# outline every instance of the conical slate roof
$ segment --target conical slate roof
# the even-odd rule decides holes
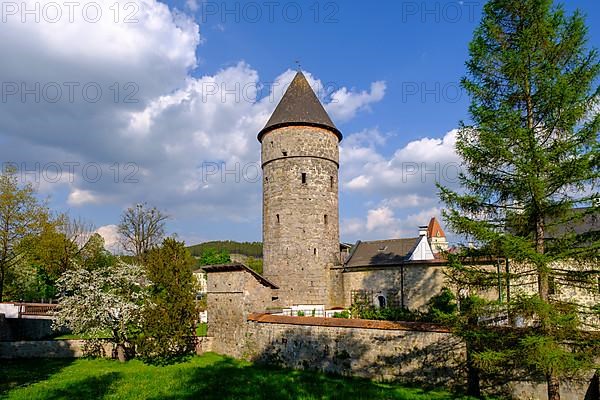
[[[341,142],[342,136],[341,132],[337,129],[309,84],[302,72],[298,71],[290,85],[265,126],[258,135],[258,140],[261,141],[264,134],[270,131],[281,127],[290,126],[315,126],[327,129],[336,134]]]

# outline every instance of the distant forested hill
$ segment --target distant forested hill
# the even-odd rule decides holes
[[[262,258],[262,242],[246,242],[224,241],[210,241],[187,247],[192,256],[199,256],[207,249],[213,249],[219,252],[223,250],[231,254],[241,254],[257,258]]]

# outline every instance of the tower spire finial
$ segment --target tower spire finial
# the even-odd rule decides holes
[[[300,60],[295,60],[295,63],[297,67],[297,71],[300,72],[301,70],[301,65]]]

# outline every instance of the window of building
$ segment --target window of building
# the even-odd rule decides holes
[[[285,158],[287,155],[287,151],[282,151],[282,154]]]
[[[327,225],[328,223],[328,216],[326,213],[324,216],[324,224]]]
[[[334,187],[334,177],[332,176],[330,176],[330,188],[333,189]]]
[[[280,218],[279,214],[276,214],[276,219],[277,223],[280,223]]]
[[[302,174],[301,172],[301,176],[302,184],[306,184],[307,182],[307,174],[303,172]]]
[[[313,250],[313,254],[316,255],[317,255],[317,250],[315,247]]]
[[[383,295],[378,295],[377,297],[377,301],[379,308],[385,308],[387,305],[387,301],[385,296]]]

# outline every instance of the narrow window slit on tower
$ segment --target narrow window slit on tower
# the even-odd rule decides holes
[[[324,216],[324,224],[327,225],[328,223],[328,216],[326,213]]]
[[[276,214],[276,217],[277,223],[280,223],[280,218],[279,214]]]
[[[332,176],[330,176],[330,188],[333,189],[334,185],[334,177]]]
[[[306,176],[307,174],[305,173],[303,173],[301,174],[302,184],[306,184],[307,180],[307,176]]]
[[[287,151],[282,151],[282,154],[285,158],[287,155]]]
[[[317,255],[317,250],[315,247],[313,250],[313,254],[316,255]]]

